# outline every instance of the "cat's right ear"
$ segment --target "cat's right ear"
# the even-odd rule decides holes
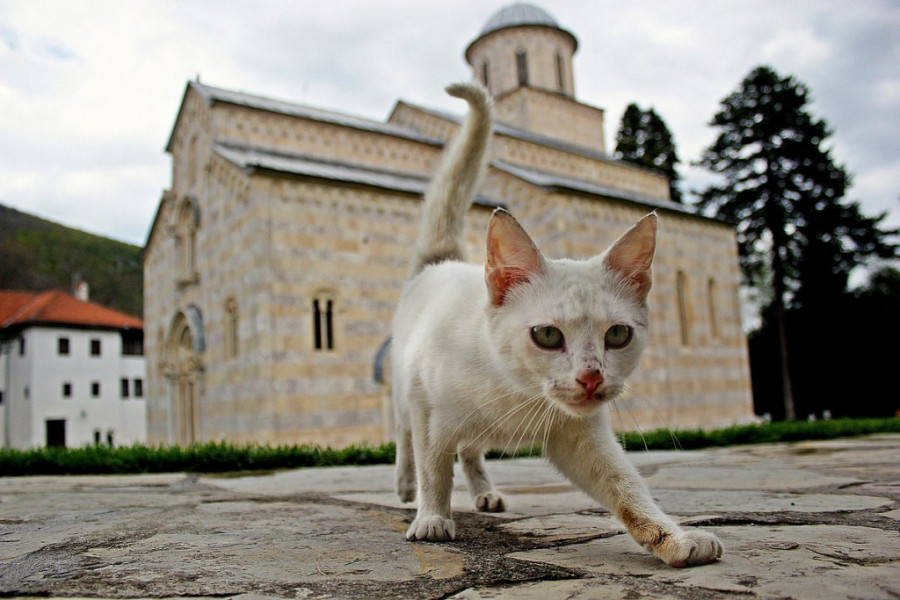
[[[544,259],[532,240],[514,217],[507,210],[497,209],[492,216],[487,233],[487,261],[485,267],[485,278],[491,302],[495,306],[502,305],[510,290],[517,285],[527,282],[544,271]]]

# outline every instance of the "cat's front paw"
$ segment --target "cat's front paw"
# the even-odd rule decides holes
[[[649,549],[671,566],[678,568],[696,565],[708,564],[717,560],[722,556],[724,548],[721,542],[714,534],[701,530],[685,530],[664,539],[661,543]]]
[[[444,518],[437,515],[430,515],[428,516],[417,516],[407,531],[406,538],[409,541],[421,541],[440,542],[453,540],[455,536],[455,524],[453,520]]]
[[[504,496],[494,491],[480,494],[475,498],[475,505],[477,510],[481,512],[504,512],[506,509]]]

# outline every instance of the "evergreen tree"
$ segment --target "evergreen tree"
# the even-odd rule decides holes
[[[670,182],[670,196],[673,201],[682,202],[682,196],[677,184],[680,178],[675,166],[679,161],[671,133],[663,120],[652,107],[644,112],[635,104],[631,102],[625,110],[617,137],[617,143],[615,153],[616,158],[647,168],[668,177]]]
[[[862,216],[857,203],[843,200],[851,179],[842,166],[836,164],[823,144],[831,134],[823,120],[814,118],[807,112],[808,88],[791,77],[781,77],[768,66],[754,69],[743,81],[739,89],[725,98],[710,124],[721,131],[713,144],[704,151],[699,164],[724,177],[724,182],[702,191],[698,206],[735,224],[745,278],[752,282],[762,272],[770,273],[773,293],[767,313],[777,335],[780,356],[781,384],[786,418],[795,419],[793,388],[789,368],[785,310],[790,305],[812,312],[814,306],[828,306],[846,293],[848,271],[868,255],[895,256],[897,247],[885,240],[898,232],[878,229],[885,215],[873,218]]]

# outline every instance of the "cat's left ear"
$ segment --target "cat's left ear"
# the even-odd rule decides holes
[[[645,301],[651,286],[651,265],[655,250],[658,218],[654,212],[645,216],[627,231],[614,243],[603,257],[603,262],[606,267],[622,275],[625,279],[636,291],[640,301]]]
[[[492,216],[487,232],[487,259],[485,267],[485,279],[492,305],[501,306],[510,290],[517,285],[528,281],[544,272],[544,259],[532,240],[513,216],[503,209],[497,209]]]

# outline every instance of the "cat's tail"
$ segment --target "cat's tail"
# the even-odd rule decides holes
[[[445,89],[451,95],[466,100],[469,105],[469,112],[459,132],[446,151],[425,195],[423,213],[418,240],[411,268],[410,277],[414,276],[428,265],[451,260],[465,260],[466,255],[463,235],[465,216],[474,199],[476,189],[484,173],[493,123],[493,101],[488,91],[478,82],[452,84]]]

